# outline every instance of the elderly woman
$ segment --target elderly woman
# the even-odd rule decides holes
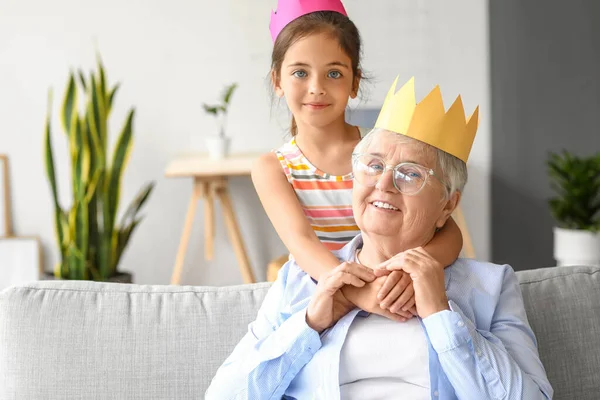
[[[209,399],[525,399],[550,399],[553,392],[539,358],[534,335],[528,323],[516,275],[510,266],[460,259],[445,269],[422,249],[447,220],[459,202],[467,177],[466,162],[477,127],[477,115],[466,122],[460,99],[445,113],[438,87],[418,104],[414,104],[414,89],[412,79],[396,94],[394,84],[383,107],[375,129],[357,146],[353,160],[354,177],[353,210],[361,233],[336,254],[342,264],[316,283],[291,260],[283,267],[248,332],[218,371],[206,394]],[[383,271],[402,270],[412,277],[418,317],[405,322],[397,322],[357,309],[345,299],[342,290],[360,290],[369,285],[381,285]]]

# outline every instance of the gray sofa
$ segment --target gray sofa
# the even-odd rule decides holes
[[[35,283],[7,289],[0,293],[0,399],[201,399],[213,374],[243,334],[256,312],[269,287],[267,283],[224,288],[127,285],[86,282],[67,282],[56,281]],[[555,399],[582,400],[600,399],[600,268],[586,267],[564,267],[518,272],[531,325],[537,336],[542,360],[555,390]]]

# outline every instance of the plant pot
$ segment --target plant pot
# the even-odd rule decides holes
[[[566,229],[554,227],[554,257],[558,266],[572,266],[576,265],[593,266],[600,266],[600,234],[585,230],[578,230]]]
[[[133,283],[133,277],[132,273],[126,272],[120,272],[114,276],[109,278],[104,282],[119,283]],[[69,279],[55,277],[53,272],[49,272],[45,271],[42,278],[44,280],[67,280]]]
[[[213,159],[221,159],[225,158],[229,155],[230,143],[231,139],[228,137],[215,135],[210,137],[206,138],[206,144],[208,149],[209,157]]]

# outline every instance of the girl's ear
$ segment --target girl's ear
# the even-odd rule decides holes
[[[280,84],[280,78],[278,74],[275,70],[271,70],[271,79],[275,94],[280,98],[284,96],[284,92]]]
[[[352,90],[350,96],[353,99],[357,98],[361,77],[362,79],[362,72],[359,68],[356,75],[353,80],[352,86]]]

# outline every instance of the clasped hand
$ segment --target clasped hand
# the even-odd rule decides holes
[[[353,308],[358,307],[368,312],[378,314],[396,321],[403,322],[416,315],[425,318],[434,313],[448,308],[448,301],[446,296],[443,267],[421,247],[402,252],[372,269],[356,263],[345,262],[320,278],[315,292],[308,307],[306,320],[309,325],[319,333],[333,325]]]

